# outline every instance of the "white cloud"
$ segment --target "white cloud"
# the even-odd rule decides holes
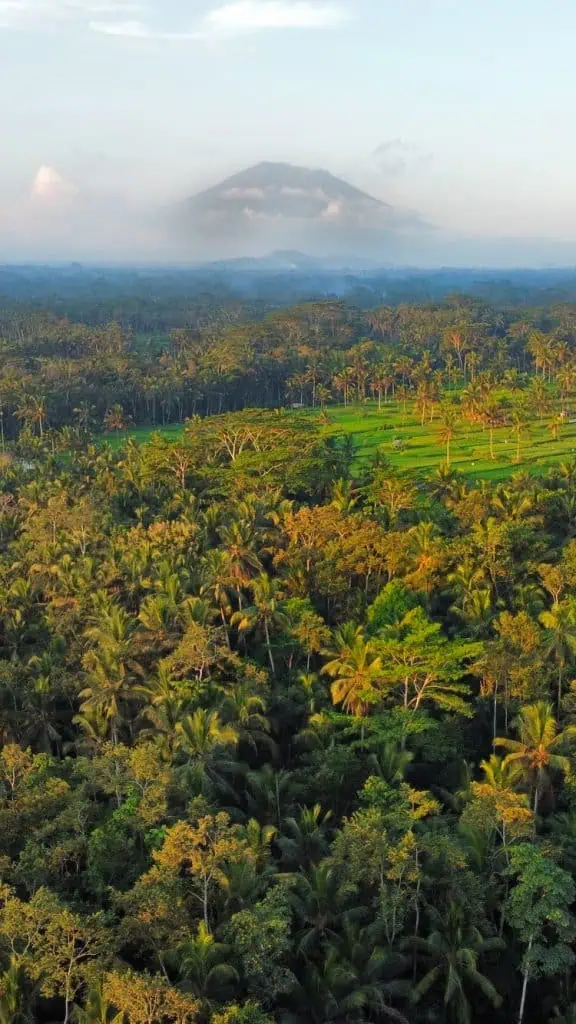
[[[180,30],[158,29],[131,16],[147,7],[146,0],[128,0],[0,0],[0,28],[40,28],[50,24],[68,21],[82,24],[94,32],[111,36],[144,40],[186,41],[197,40],[215,40],[267,30],[304,29],[318,29],[334,27],[345,21],[349,13],[335,0],[232,0],[214,7],[196,24]],[[157,0],[149,9],[159,11],[161,3]],[[107,14],[117,14],[117,20],[98,17]]]
[[[127,13],[142,9],[137,0],[0,0],[0,28],[31,28],[65,20],[84,20],[90,16],[105,13]]]
[[[139,21],[102,22],[97,20],[90,21],[89,26],[92,31],[106,35],[145,40],[183,41],[216,39],[268,30],[295,29],[313,29],[335,27],[347,19],[349,15],[345,8],[331,2],[318,2],[314,0],[234,0],[209,11],[197,26],[185,31],[164,31],[156,30]]]
[[[323,28],[338,25],[346,18],[346,10],[332,3],[315,3],[310,0],[237,0],[219,7],[209,12],[205,19],[205,26],[213,32],[224,34],[250,32],[268,29],[307,28]]]
[[[74,184],[65,178],[53,167],[43,164],[38,170],[32,184],[30,196],[32,200],[44,202],[56,202],[76,195],[79,191]]]
[[[92,20],[88,23],[90,30],[97,33],[112,36],[144,40],[164,40],[168,41],[189,40],[202,38],[201,33],[187,32],[172,32],[156,31],[139,21],[132,20],[119,22],[101,22]]]

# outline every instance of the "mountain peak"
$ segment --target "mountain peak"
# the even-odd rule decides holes
[[[200,193],[191,200],[195,204],[205,204],[218,197],[232,204],[236,201],[274,199],[277,206],[280,198],[280,214],[310,216],[302,207],[308,209],[311,203],[317,213],[322,213],[330,202],[362,202],[385,209],[388,205],[372,197],[326,170],[310,168],[289,163],[262,161],[227,178],[219,184]]]
[[[221,255],[261,256],[275,250],[303,250],[315,254],[354,253],[377,253],[379,257],[408,222],[408,217],[387,204],[325,170],[281,162],[263,161],[238,172],[187,200],[178,212],[179,227],[205,252],[211,251]],[[418,219],[411,217],[412,225]]]

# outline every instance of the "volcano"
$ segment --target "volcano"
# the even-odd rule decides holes
[[[382,200],[373,197],[327,171],[283,163],[263,162],[238,173],[188,199],[179,207],[178,218],[187,235],[222,255],[260,255],[271,250],[303,249],[309,253],[349,252],[384,255],[398,234],[422,225],[417,217],[405,214]]]

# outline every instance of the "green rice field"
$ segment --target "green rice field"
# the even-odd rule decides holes
[[[322,411],[305,410],[287,413],[300,419],[313,417],[322,424],[322,429],[329,435],[350,434],[354,439],[358,461],[374,456],[380,451],[387,456],[393,466],[402,471],[432,471],[446,461],[446,448],[439,438],[441,428],[438,417],[422,424],[412,402],[404,409],[402,403],[390,402],[378,409],[376,401],[361,405],[331,406]],[[539,421],[535,419],[521,438],[521,461],[516,463],[516,436],[512,426],[501,427],[494,431],[495,460],[490,459],[489,430],[462,420],[458,423],[456,435],[451,443],[451,467],[469,476],[490,479],[502,479],[519,470],[542,472],[576,454],[576,423],[566,423],[560,430],[557,441],[552,436],[548,419]],[[156,431],[175,441],[183,431],[182,425],[171,425],[164,427],[139,427],[107,436],[105,440],[116,449],[130,436],[140,443],[147,441]],[[401,442],[402,450],[397,450],[395,443]]]

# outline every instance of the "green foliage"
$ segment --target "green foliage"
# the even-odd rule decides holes
[[[571,309],[493,310],[484,302],[456,300],[368,310],[331,299],[275,312],[236,309],[163,334],[162,352],[133,341],[116,325],[92,327],[35,313],[23,324],[0,311],[0,871],[0,1020],[108,1024],[358,1024],[507,1021],[570,1011],[574,932],[576,669],[576,466],[571,458],[539,478],[520,471],[504,484],[514,458],[541,458],[540,470],[573,443],[571,424],[558,414],[576,394],[575,317]],[[111,445],[91,437],[105,421]],[[148,434],[128,441],[120,425]],[[410,442],[393,452],[394,435]]]

